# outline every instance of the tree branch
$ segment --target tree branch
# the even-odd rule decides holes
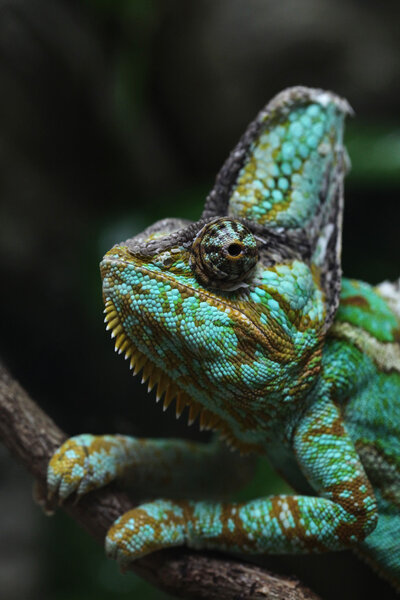
[[[317,596],[295,579],[273,574],[257,566],[219,555],[197,553],[186,549],[178,549],[154,553],[133,563],[129,568],[159,588],[177,597],[204,600],[264,599],[271,600],[318,600]],[[31,399],[0,362],[0,437],[10,451],[36,479],[44,495],[47,465],[52,454],[67,437]],[[62,507],[101,544],[109,527],[117,517],[132,507],[132,503],[125,494],[110,487],[90,494],[76,504],[69,501]]]

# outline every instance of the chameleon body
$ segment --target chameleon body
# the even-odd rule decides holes
[[[341,279],[340,259],[343,181],[347,163],[342,141],[344,116],[351,110],[346,102],[329,92],[296,86],[277,95],[252,122],[220,171],[199,221],[195,222],[167,218],[107,252],[101,264],[107,326],[136,373],[143,369],[143,378],[167,408],[175,396],[177,417],[185,410],[190,424],[198,417],[201,427],[215,430],[219,440],[209,446],[177,440],[145,440],[115,435],[82,435],[68,440],[52,457],[47,475],[50,493],[64,499],[74,492],[79,496],[129,472],[138,485],[150,489],[147,501],[121,516],[108,531],[105,550],[123,565],[153,550],[179,545],[244,553],[305,553],[354,548],[396,585],[400,582],[400,437],[400,291],[398,285],[386,283],[374,288],[363,282]],[[241,484],[252,459],[225,450],[225,443],[248,455],[266,455],[297,491],[235,504],[219,497],[230,487]]]

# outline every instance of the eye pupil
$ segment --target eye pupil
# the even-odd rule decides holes
[[[242,249],[241,245],[236,243],[233,243],[228,246],[227,250],[230,256],[236,257],[240,255],[242,251]]]

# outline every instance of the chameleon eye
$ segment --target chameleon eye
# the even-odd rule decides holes
[[[248,228],[239,221],[228,218],[218,218],[205,225],[199,232],[193,242],[191,249],[191,267],[197,278],[202,284],[210,287],[222,289],[234,289],[247,278],[258,261],[258,252],[255,238]]]

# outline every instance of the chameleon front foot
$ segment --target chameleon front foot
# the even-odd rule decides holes
[[[49,462],[47,474],[48,497],[51,502],[57,501],[61,503],[74,493],[78,498],[92,490],[97,489],[107,484],[117,476],[121,459],[121,441],[115,436],[96,436],[89,434],[83,434],[68,439],[54,454]]]
[[[127,512],[117,519],[109,530],[106,537],[105,546],[107,556],[116,560],[123,571],[129,563],[149,553],[168,547],[184,545],[186,536],[185,517],[183,508],[179,503],[166,500],[158,500],[141,506]]]

